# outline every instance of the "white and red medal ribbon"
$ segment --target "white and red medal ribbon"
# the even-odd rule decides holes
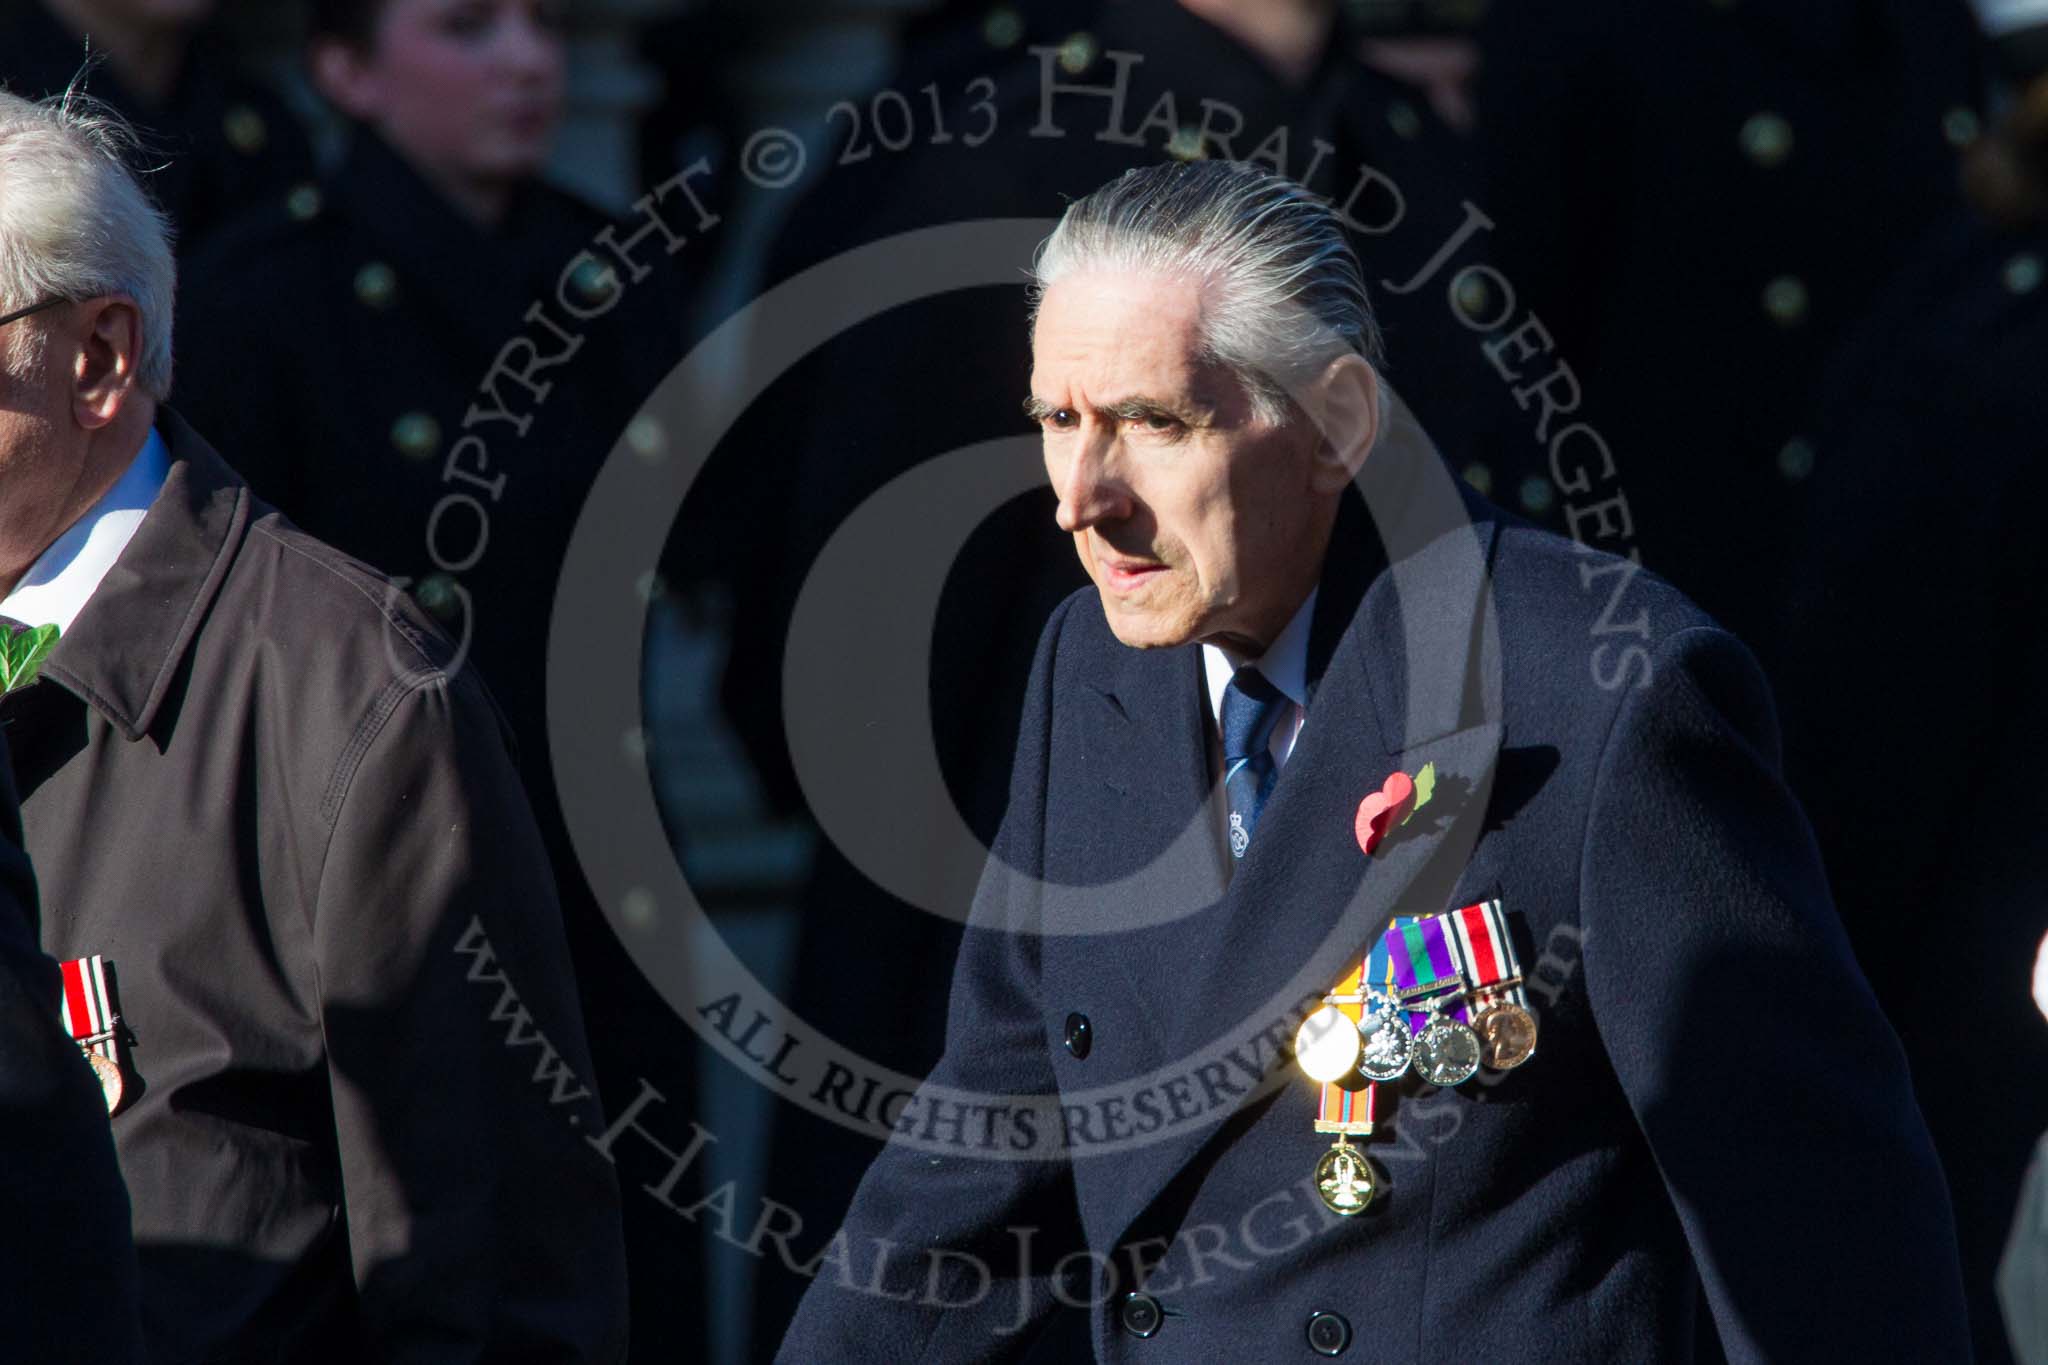
[[[60,1019],[66,1030],[79,1045],[101,1085],[109,1114],[119,1109],[127,1088],[118,1056],[120,1017],[114,1005],[110,964],[104,956],[96,955],[87,958],[60,963],[63,990],[60,999]]]
[[[107,961],[103,955],[60,963],[63,985],[60,1017],[68,1033],[84,1048],[112,1061],[116,1061],[116,1035],[118,1016],[113,1009],[107,974]]]
[[[1526,1008],[1526,993],[1521,983],[1521,973],[1500,901],[1496,899],[1452,911],[1442,917],[1449,932],[1446,938],[1469,990],[1502,998]]]

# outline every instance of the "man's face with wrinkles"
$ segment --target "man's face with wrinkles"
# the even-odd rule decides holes
[[[1207,358],[1200,338],[1204,290],[1197,281],[1177,276],[1091,271],[1059,279],[1043,296],[1036,323],[1029,413],[1042,425],[1047,472],[1059,501],[1057,519],[1097,587],[1111,628],[1124,644],[1147,649],[1207,640],[1256,657],[1285,625],[1315,579],[1323,548],[1317,511],[1328,499],[1311,484],[1317,429],[1305,419],[1278,427],[1255,416],[1250,395],[1233,372]]]

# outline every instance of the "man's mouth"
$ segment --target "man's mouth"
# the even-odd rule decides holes
[[[1119,593],[1130,591],[1149,581],[1151,577],[1165,570],[1165,565],[1155,561],[1146,561],[1118,558],[1106,558],[1097,560],[1103,572],[1103,582],[1105,586]]]

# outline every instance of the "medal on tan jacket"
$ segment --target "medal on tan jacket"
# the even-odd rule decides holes
[[[118,1109],[126,1089],[119,1054],[120,1016],[113,1004],[112,965],[101,955],[60,963],[63,985],[59,1016],[67,1031],[79,1045],[99,1081],[110,1116]]]

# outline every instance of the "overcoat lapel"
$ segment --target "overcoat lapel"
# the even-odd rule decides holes
[[[1063,850],[1061,864],[1076,871],[1073,880],[1046,886],[1047,923],[1050,934],[1087,936],[1167,930],[1219,903],[1228,881],[1221,841],[1220,793],[1211,771],[1206,694],[1196,647],[1143,651],[1118,647],[1106,686],[1083,691],[1082,733],[1089,766],[1102,788],[1084,797],[1101,815],[1079,831],[1089,846]],[[1116,951],[1100,955],[1126,977],[1125,997],[1139,1003],[1154,1048],[1166,1045],[1172,1014],[1159,1012],[1149,993],[1146,954]]]

